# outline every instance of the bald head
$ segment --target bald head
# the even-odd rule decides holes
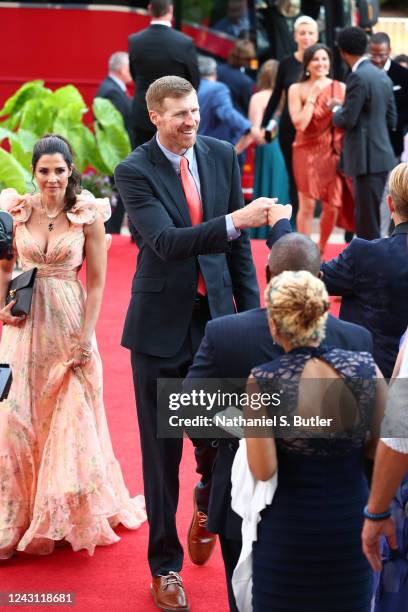
[[[311,239],[300,233],[293,232],[284,235],[274,244],[269,254],[268,263],[270,276],[273,277],[278,275],[285,271],[296,271],[305,270],[316,276],[320,273],[320,255],[318,247]]]

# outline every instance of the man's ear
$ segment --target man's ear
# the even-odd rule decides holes
[[[152,123],[157,127],[158,114],[157,111],[152,109],[152,110],[147,111],[149,112],[149,117]]]

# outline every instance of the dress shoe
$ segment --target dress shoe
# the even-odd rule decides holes
[[[171,571],[166,575],[153,577],[150,587],[150,591],[153,597],[155,604],[158,608],[167,612],[188,612],[189,608],[180,575],[176,572]]]
[[[216,535],[211,533],[207,529],[207,514],[206,514],[198,509],[197,500],[197,488],[195,488],[193,494],[194,513],[188,534],[188,550],[189,556],[192,562],[197,565],[204,565],[209,559],[214,549],[216,541]]]

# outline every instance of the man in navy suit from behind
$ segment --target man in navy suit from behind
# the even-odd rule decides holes
[[[222,378],[247,378],[253,367],[272,360],[281,355],[283,351],[273,340],[269,330],[265,308],[257,308],[242,313],[221,317],[207,323],[204,337],[189,370],[185,383],[186,389],[189,385],[189,379]],[[231,469],[238,443],[235,438],[217,440],[218,448],[212,476],[207,526],[212,533],[218,533],[224,561],[228,591],[230,610],[234,612],[237,610],[231,586],[232,574],[239,557],[242,545],[241,532],[241,518],[231,509]],[[273,247],[270,254],[267,270],[267,280],[285,270],[307,270],[316,275],[319,275],[320,259],[318,247],[308,237],[295,233],[290,233],[281,238]],[[326,341],[329,345],[348,350],[372,352],[372,335],[362,327],[341,321],[329,314],[327,326]],[[282,211],[286,216],[288,207],[278,205],[271,210]]]
[[[324,281],[330,295],[342,296],[340,319],[364,326],[372,333],[374,344],[373,356],[385,378],[391,377],[399,348],[399,342],[408,325],[408,163],[400,163],[390,174],[387,202],[396,228],[390,237],[370,241],[355,237],[345,250],[336,258],[321,265]],[[292,230],[283,207],[275,206],[274,218],[267,242],[270,248],[285,234]]]

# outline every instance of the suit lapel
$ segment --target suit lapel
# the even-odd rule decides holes
[[[213,159],[209,154],[209,148],[202,139],[198,136],[196,141],[195,150],[200,180],[200,186],[203,211],[203,222],[213,218],[214,214],[215,198],[215,163]]]
[[[154,165],[154,173],[158,184],[162,184],[165,188],[173,203],[174,207],[185,226],[191,226],[191,221],[186,200],[179,176],[175,172],[171,164],[159,148],[156,141],[156,135],[149,141],[149,156]]]

